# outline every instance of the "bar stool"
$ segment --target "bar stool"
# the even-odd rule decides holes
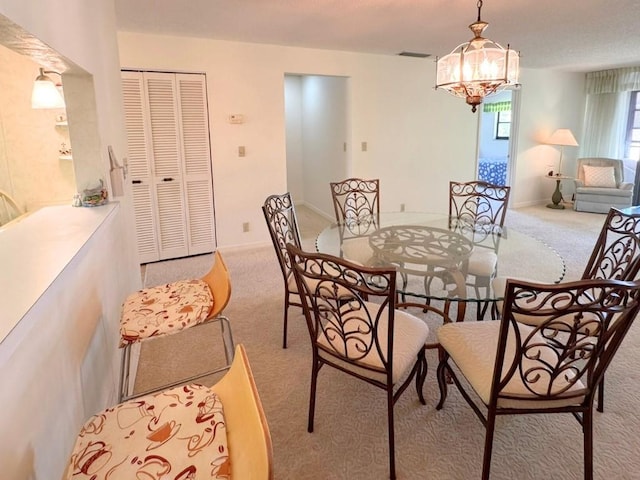
[[[88,419],[80,430],[63,478],[67,480],[122,478],[158,478],[187,479],[191,478],[273,480],[272,445],[268,426],[244,347],[241,343],[236,347],[234,359],[227,373],[212,387],[190,384],[131,400],[106,409]]]
[[[231,284],[228,270],[219,251],[215,251],[212,269],[201,279],[182,280],[163,285],[143,289],[128,296],[123,304],[120,325],[120,346],[123,350],[121,365],[118,396],[119,402],[165,389],[229,369],[233,358],[234,346],[231,328],[228,318],[221,315],[231,296]],[[226,364],[196,375],[134,394],[130,390],[131,349],[133,345],[160,337],[175,334],[190,328],[204,325],[213,322],[220,322]]]

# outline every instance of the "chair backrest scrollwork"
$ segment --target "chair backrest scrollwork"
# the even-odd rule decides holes
[[[640,268],[640,212],[630,213],[611,208],[606,218],[589,260],[582,275],[582,279],[605,279],[634,280]]]
[[[295,209],[290,193],[288,192],[281,195],[271,195],[265,201],[262,208],[268,228],[277,256],[281,270],[285,279],[285,284],[292,273],[291,266],[291,260],[286,247],[289,242],[299,247],[301,246],[300,236]]]
[[[508,279],[503,315],[501,321],[490,408],[516,406],[523,401],[533,401],[528,408],[543,410],[555,406],[590,405],[607,368],[640,308],[640,281],[600,280],[583,280],[561,284],[544,285]],[[524,325],[517,319],[537,317],[539,321]]]
[[[305,252],[293,245],[289,245],[288,249],[292,259],[293,267],[314,351],[321,350],[342,362],[347,362],[368,370],[373,374],[391,375],[392,368],[396,270],[392,267],[384,268],[372,268],[360,266],[331,255]]]
[[[379,188],[379,179],[368,180],[356,178],[350,178],[340,182],[331,182],[330,185],[333,203],[337,222],[344,225],[348,225],[352,223],[359,224],[361,221],[368,222],[372,221],[376,223],[380,213]]]
[[[495,185],[483,181],[459,182],[450,181],[449,194],[449,216],[474,225],[493,225],[499,227],[503,227],[510,194],[510,187]]]

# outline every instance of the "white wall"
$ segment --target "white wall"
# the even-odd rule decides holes
[[[125,295],[139,287],[140,280],[127,201],[123,197],[123,204],[109,221],[91,239],[31,309],[19,325],[29,326],[30,337],[15,339],[13,331],[0,345],[0,432],[0,462],[3,478],[48,480],[60,478],[81,424],[89,416],[114,401],[118,362],[117,333],[120,307]],[[79,186],[106,174],[108,162],[106,146],[112,144],[118,159],[126,155],[118,54],[115,32],[115,14],[112,0],[57,0],[0,0],[0,13],[3,23],[2,40],[24,45],[17,32],[22,29],[39,39],[68,61],[83,70],[70,71],[64,81],[68,107],[73,109],[78,128],[69,134],[77,136],[81,161],[76,165],[75,174]],[[9,22],[17,28],[6,28]],[[15,252],[26,256],[30,252]]]
[[[302,203],[329,219],[335,217],[328,183],[347,178],[351,169],[348,144],[349,133],[348,122],[348,79],[341,77],[335,77],[311,75],[286,75],[285,82],[287,157],[287,188],[291,193],[295,203]]]
[[[207,75],[218,243],[222,246],[269,242],[260,207],[269,194],[285,192],[287,187],[285,127],[284,74],[330,75],[349,78],[348,110],[350,119],[350,136],[346,140],[351,152],[351,175],[366,178],[381,178],[382,209],[397,210],[402,202],[409,209],[446,212],[449,178],[472,179],[475,170],[476,119],[464,102],[434,90],[434,63],[429,60],[392,56],[373,55],[178,37],[148,35],[119,32],[121,64],[123,68],[205,71]],[[247,120],[242,126],[227,123],[229,113],[244,113]],[[247,156],[239,159],[236,153],[239,145],[247,146]],[[242,223],[248,220],[254,228],[242,234]],[[363,152],[358,148],[363,140],[368,143],[368,152]],[[319,185],[326,193],[330,197],[328,185]]]
[[[349,177],[348,153],[344,150],[348,136],[348,79],[338,77],[316,76],[304,76],[302,80],[302,112],[303,164],[303,173],[305,204],[329,218],[335,217],[330,191],[329,183]]]
[[[304,193],[303,169],[304,169],[302,126],[302,77],[297,75],[285,75],[285,109],[286,131],[286,153],[287,189],[290,193],[295,204],[305,203]],[[276,193],[285,193],[283,192],[273,192]]]
[[[518,207],[541,203],[548,203],[556,183],[543,178],[551,165],[557,168],[560,153],[559,148],[545,144],[551,134],[558,128],[570,128],[580,144],[585,100],[584,86],[585,74],[560,72],[545,70],[523,70],[521,76],[521,95],[519,129],[517,136],[517,161],[514,166],[515,172],[513,207]],[[565,147],[564,152],[562,170],[566,175],[575,175],[578,148]],[[566,200],[570,199],[574,188],[571,181],[563,181],[563,194]]]
[[[269,242],[259,207],[268,195],[287,191],[284,88],[284,74],[310,74],[349,77],[348,105],[350,123],[351,175],[381,179],[382,210],[397,210],[402,202],[407,209],[446,212],[449,180],[471,180],[475,177],[477,119],[465,102],[434,89],[434,64],[431,60],[200,39],[119,32],[121,64],[125,68],[203,71],[207,73],[218,241],[220,246]],[[548,71],[522,70],[522,119],[519,131],[514,190],[514,206],[547,202],[551,192],[540,177],[546,165],[545,157],[553,154],[553,147],[539,147],[540,134],[561,127],[579,128],[584,104],[583,75]],[[227,124],[229,113],[244,113],[248,121],[241,126]],[[247,157],[237,158],[237,145],[247,145]],[[242,233],[242,223],[249,221],[253,227],[250,232]],[[368,152],[362,152],[358,147],[362,141],[368,142]]]

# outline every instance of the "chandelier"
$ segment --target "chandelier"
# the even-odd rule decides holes
[[[461,44],[449,54],[436,60],[436,89],[441,88],[458,97],[465,98],[467,103],[472,106],[472,112],[476,112],[477,106],[482,103],[484,97],[489,95],[504,87],[518,85],[519,63],[519,54],[507,45],[506,49],[491,40],[482,37],[482,33],[489,24],[481,20],[482,0],[478,0],[477,6],[478,10],[477,21],[468,26],[475,36],[468,42]]]

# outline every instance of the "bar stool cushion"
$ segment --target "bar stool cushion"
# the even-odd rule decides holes
[[[196,384],[182,386],[153,395],[149,395],[111,407],[91,417],[83,426],[77,438],[67,471],[67,479],[137,479],[141,478],[204,479],[230,479],[230,467],[226,428],[221,400],[210,388]]]
[[[174,333],[207,320],[214,303],[210,288],[205,281],[198,279],[173,282],[168,284],[143,289],[128,296],[123,305],[120,326],[121,347],[152,337],[157,337]]]

